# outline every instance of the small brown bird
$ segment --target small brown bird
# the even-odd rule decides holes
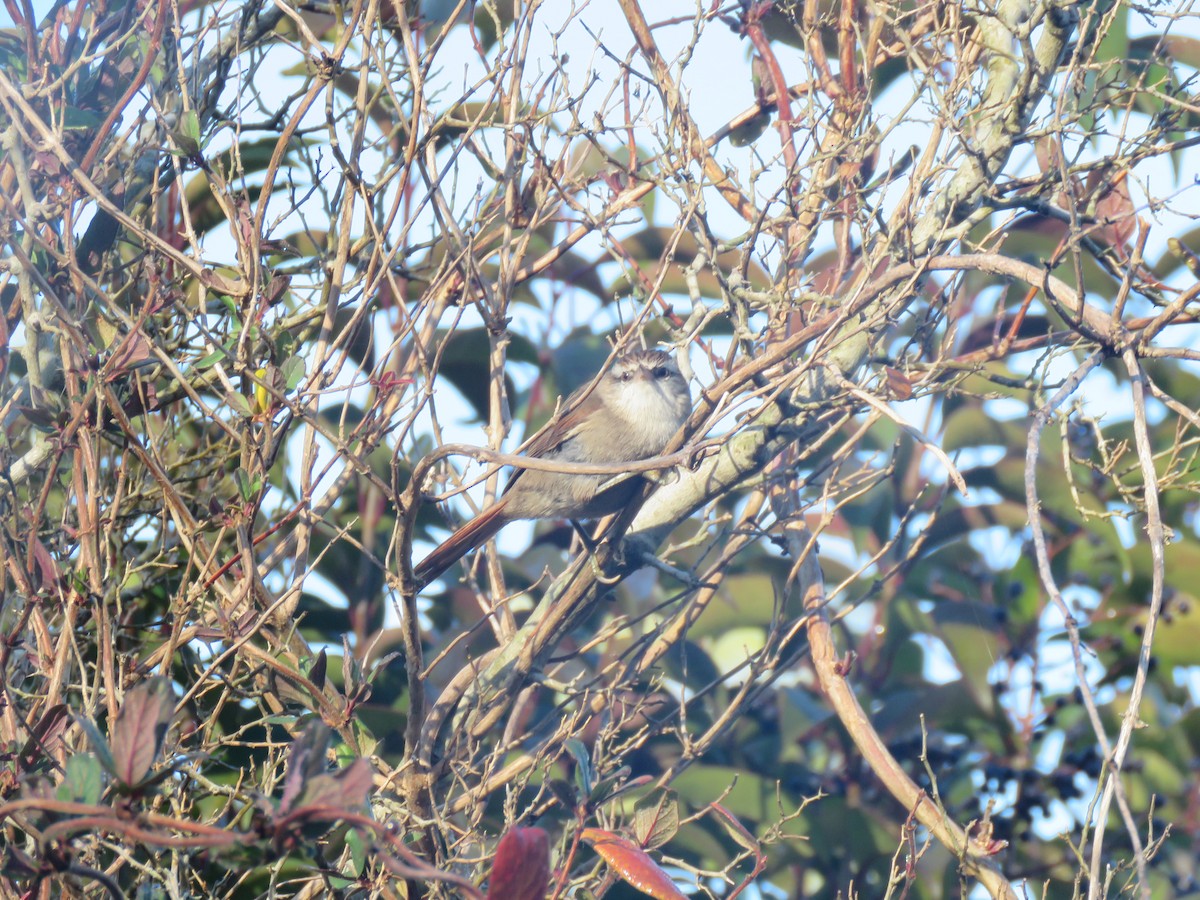
[[[658,456],[691,413],[690,389],[674,358],[664,350],[633,351],[618,358],[594,388],[584,396],[585,387],[568,397],[565,414],[527,448],[525,456],[571,463],[606,464],[637,461]],[[613,514],[632,500],[642,480],[634,476],[601,491],[601,486],[615,478],[611,475],[574,474],[517,469],[497,502],[459,528],[416,567],[413,574],[419,587],[429,583],[465,555],[483,544],[512,520],[548,518],[591,519]]]

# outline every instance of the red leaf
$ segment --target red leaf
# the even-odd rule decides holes
[[[900,400],[909,400],[913,395],[912,382],[902,371],[889,366],[885,366],[886,380],[892,396]]]
[[[627,839],[602,829],[588,828],[582,832],[583,839],[589,842],[614,873],[631,885],[656,900],[687,900],[686,896],[678,890],[670,876],[643,850]]]
[[[280,814],[288,813],[304,790],[308,781],[325,773],[328,768],[325,757],[330,741],[330,729],[318,720],[313,720],[293,742],[289,752],[283,791],[278,810]]]
[[[355,810],[365,803],[372,786],[372,768],[364,759],[357,759],[347,768],[329,773],[326,757],[331,735],[330,729],[322,722],[313,720],[293,742],[289,755],[283,794],[277,811],[280,816],[296,815],[309,816],[313,810]]]
[[[158,757],[166,731],[174,712],[175,698],[170,680],[156,676],[138,684],[127,692],[110,735],[110,742],[115,776],[127,787],[136,787],[142,784]]]
[[[145,363],[155,361],[151,342],[143,333],[137,331],[129,334],[117,344],[108,363],[109,380],[112,381]]]
[[[1053,171],[1058,173],[1065,164],[1061,141],[1056,135],[1045,135],[1034,142],[1035,157],[1042,172]]]
[[[550,881],[550,860],[548,836],[544,830],[534,827],[517,827],[507,832],[498,843],[487,896],[488,900],[544,900]]]
[[[345,769],[308,778],[305,782],[303,793],[289,813],[302,813],[307,809],[334,809],[352,811],[364,806],[372,786],[372,768],[365,759],[357,758]]]
[[[31,546],[36,567],[35,571],[39,577],[36,587],[47,588],[58,584],[60,577],[58,567],[48,549],[40,540],[34,539]]]
[[[57,704],[46,711],[32,729],[29,737],[17,758],[17,767],[19,772],[27,772],[50,764],[54,752],[61,741],[61,736],[70,721],[69,707],[65,704]]]
[[[734,815],[720,804],[715,802],[710,806],[721,816],[719,820],[734,840],[757,857],[761,856],[761,849],[753,836],[740,822]]]
[[[1115,177],[1107,178],[1100,171],[1093,171],[1088,177],[1088,187],[1099,192],[1095,207],[1095,215],[1102,223],[1099,233],[1100,240],[1119,251],[1124,251],[1137,229],[1138,222],[1128,185],[1128,171],[1118,173]]]

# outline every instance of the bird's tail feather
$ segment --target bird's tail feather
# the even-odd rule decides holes
[[[505,502],[501,501],[473,518],[458,529],[415,567],[413,576],[419,590],[441,575],[457,561],[492,538],[509,520],[504,513]]]

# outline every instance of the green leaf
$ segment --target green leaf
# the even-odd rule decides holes
[[[678,803],[674,791],[662,790],[642,799],[635,805],[633,827],[633,831],[640,845],[647,849],[654,849],[670,841],[678,831],[679,827]]]
[[[572,756],[575,762],[575,780],[579,798],[585,798],[591,796],[595,783],[595,775],[587,747],[582,741],[576,738],[571,738],[563,742],[563,749]]]
[[[217,348],[197,361],[194,365],[195,371],[202,371],[227,358],[229,355],[224,348],[218,346]]]
[[[248,417],[253,416],[254,412],[248,399],[244,396],[238,393],[231,393],[228,395],[229,405],[242,415]]]
[[[179,127],[173,130],[172,136],[181,153],[186,156],[200,156],[203,148],[201,140],[200,125],[198,116],[194,108],[185,111],[179,122]]]
[[[262,483],[260,478],[251,479],[247,472],[243,468],[239,468],[233,473],[235,482],[242,500],[247,503],[253,502],[258,495],[261,489]]]
[[[81,716],[75,719],[82,729],[87,735],[100,765],[111,774],[116,775],[116,767],[113,759],[113,755],[107,740],[103,736],[94,722]]]
[[[56,787],[56,795],[59,800],[66,802],[75,802],[95,805],[99,802],[103,792],[103,768],[99,759],[95,755],[86,753],[75,753],[68,757],[62,782]]]
[[[199,118],[197,112],[193,109],[186,109],[180,121],[180,130],[183,136],[187,138],[199,147],[201,139],[201,135]]]
[[[306,363],[302,357],[294,355],[287,358],[280,368],[286,391],[294,391],[306,376]]]
[[[82,109],[68,106],[63,109],[63,129],[69,131],[83,131],[97,128],[104,123],[105,117],[101,112],[88,109]]]
[[[598,780],[588,799],[591,806],[595,807],[612,800],[629,791],[637,789],[644,783],[644,777],[630,781],[631,767],[623,766]]]
[[[352,828],[347,831],[344,840],[350,855],[349,869],[355,878],[359,877],[366,871],[368,846],[357,829]]]

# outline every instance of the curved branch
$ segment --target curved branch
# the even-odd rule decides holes
[[[916,784],[891,753],[874,727],[846,680],[844,663],[837,656],[828,614],[823,580],[815,553],[815,539],[804,529],[787,533],[790,549],[800,561],[794,569],[795,583],[802,595],[803,607],[809,614],[808,633],[814,666],[822,690],[871,769],[896,799],[922,823],[959,861],[964,873],[977,879],[994,899],[1016,900],[1019,896],[990,857],[999,849],[987,839],[976,841]]]

